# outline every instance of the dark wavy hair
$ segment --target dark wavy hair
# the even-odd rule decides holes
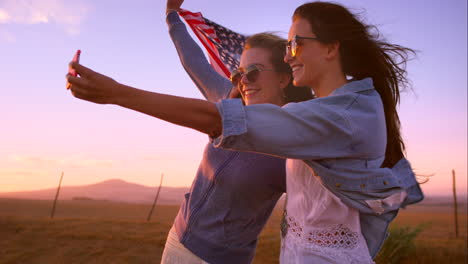
[[[296,102],[305,101],[313,98],[312,92],[309,87],[298,87],[293,85],[292,71],[288,63],[284,63],[284,56],[285,56],[287,40],[276,35],[275,33],[265,32],[252,35],[247,38],[244,46],[244,50],[247,50],[251,48],[262,48],[270,51],[271,53],[270,61],[276,71],[281,72],[287,73],[291,76],[290,81],[284,92],[286,97],[285,99],[286,103],[292,102]]]
[[[381,37],[375,26],[365,24],[346,8],[338,4],[326,2],[314,2],[301,5],[293,13],[293,22],[299,18],[305,19],[310,23],[313,32],[322,43],[328,44],[338,42],[342,69],[343,73],[355,80],[360,80],[368,77],[372,78],[375,88],[380,95],[383,102],[385,114],[387,133],[387,143],[385,157],[382,167],[391,167],[399,160],[404,157],[405,147],[400,131],[400,120],[396,108],[400,100],[400,89],[409,86],[406,69],[406,63],[411,55],[416,55],[415,51],[406,47],[385,42]]]

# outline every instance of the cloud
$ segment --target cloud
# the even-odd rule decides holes
[[[82,0],[10,0],[2,0],[0,3],[0,24],[19,24],[28,25],[44,23],[54,23],[60,25],[67,34],[74,35],[79,33],[81,25],[89,10]]]
[[[0,23],[4,23],[8,22],[9,19],[10,21],[10,17],[6,10],[0,9]]]

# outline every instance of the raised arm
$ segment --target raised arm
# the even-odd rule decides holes
[[[179,10],[183,1],[179,0],[168,0],[167,5],[167,14],[166,21],[168,25],[171,38],[175,46],[182,64],[188,74],[206,99],[213,102],[217,102],[222,99],[227,98],[232,88],[231,82],[226,78],[215,71],[210,65],[201,49],[189,34],[185,25],[181,20],[176,11]]]

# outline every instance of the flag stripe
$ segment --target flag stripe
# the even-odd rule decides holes
[[[194,13],[183,9],[178,13],[186,22],[200,41],[209,55],[211,66],[220,74],[228,78],[230,77],[230,72],[238,67],[240,58],[246,38],[245,36],[228,29],[218,24],[203,17],[200,12]]]

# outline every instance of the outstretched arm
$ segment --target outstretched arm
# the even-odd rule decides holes
[[[183,0],[168,0],[167,2],[166,21],[168,25],[171,38],[177,51],[183,67],[206,99],[210,101],[215,102],[228,97],[232,87],[231,82],[226,78],[214,70],[207,60],[203,52],[194,40],[190,36],[185,25],[181,20],[176,11],[179,11]],[[238,89],[232,89],[236,91]]]
[[[70,67],[76,70],[80,77],[76,77],[69,74],[67,76],[68,86],[74,96],[81,99],[100,104],[114,104],[146,114],[175,124],[191,128],[207,134],[212,137],[220,135],[222,130],[221,123],[221,117],[214,103],[202,100],[186,98],[156,93],[142,90],[121,84],[106,76],[96,72],[77,63],[71,63]]]
[[[191,128],[207,134],[214,140],[214,144],[223,148],[245,151],[251,151],[288,158],[314,160],[341,157],[364,158],[379,158],[385,154],[385,125],[383,109],[379,95],[375,91],[367,96],[357,93],[346,93],[298,103],[291,103],[281,107],[271,104],[257,104],[245,106],[238,99],[223,100],[217,104],[203,100],[186,98],[150,92],[123,85],[108,77],[93,71],[73,61],[69,66],[81,76],[77,77],[68,74],[67,78],[72,94],[78,98],[100,104],[114,104],[146,114],[175,124]],[[366,133],[354,133],[357,127],[373,127]],[[357,108],[351,109],[351,104]]]

